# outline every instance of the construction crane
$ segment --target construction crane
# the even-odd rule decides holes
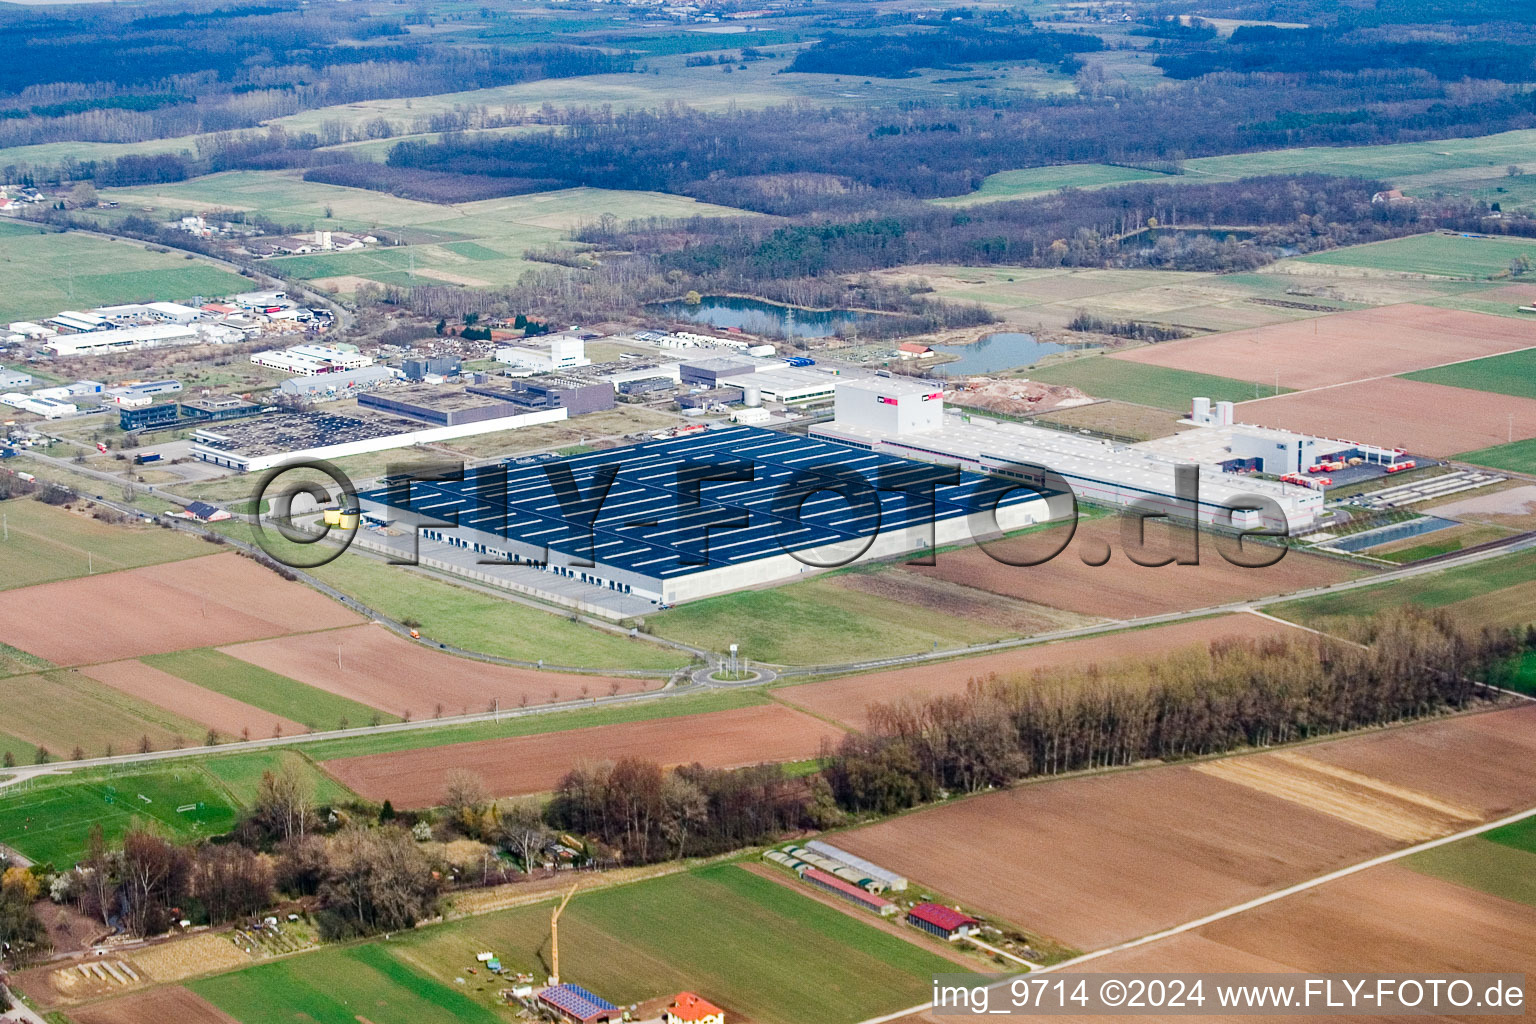
[[[577,889],[577,884],[573,884],[559,905],[552,911],[551,922],[551,936],[552,972],[549,981],[549,985],[558,985],[560,980],[558,936],[558,922],[559,918]]]

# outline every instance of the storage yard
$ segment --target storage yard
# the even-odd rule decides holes
[[[837,845],[919,881],[941,879],[946,891],[967,904],[1081,948],[1095,948],[1175,925],[1262,894],[1408,844],[1329,813],[1336,805],[1322,798],[1281,799],[1180,765],[1029,785],[912,814],[837,836]],[[1356,790],[1356,800],[1368,802],[1374,790],[1384,807],[1401,807],[1401,791],[1478,812],[1486,820],[1536,801],[1536,779],[1525,768],[1536,749],[1536,705],[1384,730],[1302,748],[1306,758],[1366,775],[1372,783]]]
[[[388,798],[398,807],[426,807],[440,804],[450,774],[461,767],[481,777],[497,797],[550,792],[572,765],[637,756],[666,765],[697,763],[718,768],[801,760],[817,756],[822,742],[837,743],[843,731],[794,709],[768,705],[687,716],[569,730],[538,735],[488,740],[394,753],[371,754],[323,762],[326,770],[358,793],[377,802]]]

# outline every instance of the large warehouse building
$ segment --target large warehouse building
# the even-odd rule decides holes
[[[890,378],[842,381],[837,388],[835,422],[812,427],[811,435],[898,456],[956,466],[972,471],[1039,481],[1039,475],[1021,467],[1041,467],[1061,475],[1080,499],[1120,507],[1136,503],[1172,517],[1189,518],[1188,505],[1177,497],[1176,467],[1199,467],[1199,498],[1195,516],[1200,522],[1239,529],[1263,529],[1299,533],[1312,525],[1323,508],[1323,494],[1318,490],[1226,471],[1222,466],[1180,457],[1152,443],[1127,445],[1052,429],[944,412],[942,394],[931,381]],[[1254,495],[1273,501],[1269,511],[1246,511]]]
[[[365,519],[419,529],[422,556],[448,548],[475,556],[474,572],[495,575],[498,570],[525,585],[540,573],[559,578],[562,593],[576,582],[593,598],[605,593],[669,605],[752,586],[777,582],[857,560],[897,556],[1043,521],[1051,515],[1045,497],[1000,479],[960,473],[958,484],[939,484],[949,476],[917,462],[834,443],[750,427],[730,427],[549,461],[524,460],[468,471],[461,481],[401,482],[360,495]]]

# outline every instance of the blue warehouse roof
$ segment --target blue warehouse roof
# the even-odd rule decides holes
[[[363,493],[364,499],[572,556],[661,579],[753,561],[779,553],[853,541],[934,518],[941,520],[1032,500],[1036,495],[999,479],[961,472],[958,484],[937,484],[954,477],[955,471],[829,441],[750,427],[730,427],[558,459],[519,459],[467,471],[459,481],[389,480],[384,487]],[[710,480],[708,476],[750,474],[750,480]]]

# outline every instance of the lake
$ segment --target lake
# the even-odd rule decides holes
[[[975,343],[963,345],[931,345],[935,352],[959,357],[958,361],[949,362],[935,368],[935,372],[944,376],[993,373],[1031,365],[1045,356],[1084,347],[1037,341],[1032,334],[1013,332],[1001,332],[984,336]]]
[[[724,296],[706,296],[698,304],[689,304],[680,300],[648,304],[648,309],[666,316],[720,328],[738,328],[744,332],[774,337],[797,338],[821,338],[843,333],[845,328],[876,319],[880,315],[849,310],[809,310],[747,298]]]

